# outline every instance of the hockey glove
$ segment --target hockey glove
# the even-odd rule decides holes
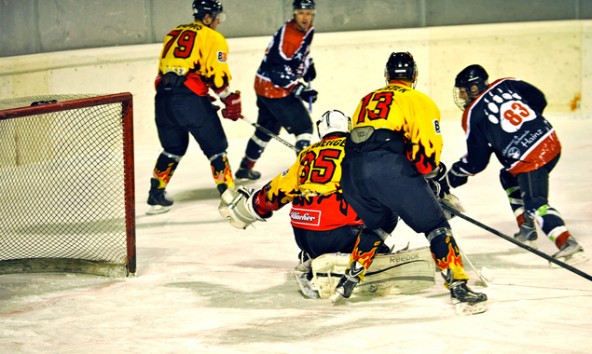
[[[236,91],[223,98],[220,100],[224,103],[225,107],[222,111],[222,117],[235,121],[239,119],[243,118],[242,113],[242,107],[241,102],[240,91]]]
[[[245,229],[250,225],[257,221],[265,221],[264,217],[271,217],[271,212],[262,217],[258,214],[253,205],[253,198],[256,193],[253,189],[248,189],[244,187],[240,187],[237,189],[227,189],[221,196],[221,201],[218,209],[221,216],[228,220],[231,225],[237,228]]]
[[[443,197],[439,199],[440,204],[443,204],[461,213],[465,212],[465,210],[463,206],[458,197],[451,193],[446,193]],[[455,214],[447,210],[446,208],[442,208],[445,216],[447,220],[448,220],[452,219],[455,215]]]
[[[309,58],[308,65],[306,71],[303,76],[304,81],[309,82],[313,81],[316,77],[316,72],[313,60],[312,58]]]
[[[462,171],[460,167],[459,162],[455,162],[452,166],[450,170],[447,175],[447,179],[450,187],[451,187],[455,188],[464,184],[467,183],[469,174]]]
[[[450,185],[447,179],[447,169],[445,163],[441,162],[438,167],[438,169],[429,174],[425,176],[425,178],[433,192],[436,197],[440,199],[443,199],[445,195],[449,193],[450,189]]]
[[[306,102],[312,102],[314,103],[317,99],[318,93],[315,89],[307,88],[304,84],[300,83],[299,82],[292,92],[293,95],[298,98]]]

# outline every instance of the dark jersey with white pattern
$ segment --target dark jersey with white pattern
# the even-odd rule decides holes
[[[493,152],[506,170],[515,175],[519,173],[532,171],[546,164],[561,152],[561,146],[553,127],[542,115],[547,103],[543,93],[531,84],[523,81],[511,78],[503,78],[494,82],[474,101],[464,110],[462,124],[466,134],[467,154],[458,163],[458,167],[467,174],[473,175],[483,170],[489,162],[490,157]]]

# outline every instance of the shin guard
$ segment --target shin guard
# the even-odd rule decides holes
[[[224,153],[217,154],[209,158],[211,166],[212,174],[214,180],[218,190],[221,195],[225,190],[229,188],[234,189],[235,187],[234,181],[229,163],[227,157],[226,152],[222,152]]]

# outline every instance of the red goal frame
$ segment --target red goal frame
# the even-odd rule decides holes
[[[136,239],[134,173],[133,98],[132,94],[128,92],[113,94],[61,101],[43,101],[41,104],[18,108],[0,110],[0,121],[19,117],[53,113],[67,110],[84,108],[101,105],[117,103],[121,103],[122,107],[122,113],[121,120],[123,127],[123,153],[125,204],[125,217],[126,239],[127,257],[126,272],[126,276],[135,275],[136,271]],[[52,268],[45,268],[36,271],[72,271],[67,269],[63,270],[56,270]],[[52,96],[44,96],[49,99]],[[20,270],[12,271],[13,272],[20,272]],[[79,271],[85,273],[85,271]]]

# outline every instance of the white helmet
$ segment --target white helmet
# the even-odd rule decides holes
[[[349,123],[351,118],[347,116],[342,112],[338,110],[330,110],[325,112],[317,122],[316,121],[318,135],[321,139],[327,135],[331,133],[340,132],[347,133],[349,129]]]

